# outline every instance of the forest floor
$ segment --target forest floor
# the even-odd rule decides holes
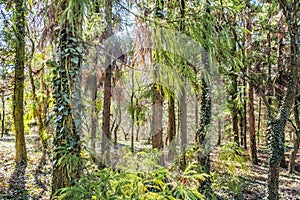
[[[27,164],[22,164],[16,165],[14,161],[15,156],[14,139],[13,134],[2,138],[0,138],[0,158],[1,162],[0,167],[0,199],[18,199],[23,200],[30,199],[43,200],[49,199],[50,195],[51,171],[51,164],[49,155],[43,155],[37,136],[26,136],[27,144],[28,161]],[[259,161],[259,165],[255,166],[249,164],[249,169],[247,175],[242,175],[241,177],[244,181],[243,187],[240,196],[236,198],[230,197],[233,195],[227,194],[221,195],[221,199],[252,199],[254,200],[263,199],[266,190],[268,169],[267,166],[267,150],[264,148],[260,148],[258,152]],[[280,176],[280,194],[283,199],[300,200],[300,156],[298,156],[296,170],[296,174],[292,175],[288,174],[287,169],[281,169]],[[219,148],[213,150],[212,162],[214,162]]]

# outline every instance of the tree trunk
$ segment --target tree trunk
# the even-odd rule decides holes
[[[31,49],[31,56],[28,67],[30,83],[32,89],[33,107],[34,116],[35,120],[37,120],[38,129],[38,133],[40,141],[42,145],[43,152],[45,153],[48,145],[46,139],[44,135],[44,125],[42,117],[42,108],[39,101],[38,102],[38,98],[36,94],[36,89],[34,81],[33,73],[32,68],[32,61],[35,49],[34,43],[35,42],[31,41],[32,45]],[[44,103],[43,101],[42,103]]]
[[[249,108],[248,112],[249,132],[250,148],[252,163],[257,165],[258,163],[255,134],[255,124],[254,105],[254,90],[253,85],[249,82],[248,89],[248,108]],[[247,22],[245,27],[251,32],[246,34],[246,48],[248,49],[247,53],[247,57],[250,58],[251,56],[250,51],[252,47],[252,34],[251,36],[252,28],[252,21],[251,12],[250,1],[247,1],[247,5],[246,3],[248,16]],[[251,64],[249,60],[248,60],[247,65],[247,69],[249,75],[251,71]]]
[[[244,143],[243,141],[244,147],[244,149],[247,149],[247,109],[246,92],[246,80],[247,79],[243,78],[243,98],[244,96],[243,103],[243,118],[242,116],[243,124],[243,137]]]
[[[231,96],[231,100],[232,108],[231,112],[232,118],[232,129],[234,136],[234,142],[238,145],[240,145],[239,140],[238,120],[238,113],[239,111],[236,103],[238,91],[238,88],[237,75],[233,74],[231,77],[232,81],[232,87],[230,92]]]
[[[152,118],[152,128],[151,132],[152,138],[152,145],[153,149],[163,150],[163,140],[162,121],[162,113],[163,109],[162,108],[163,100],[162,89],[161,87],[158,83],[154,85],[152,89],[153,91]]]
[[[239,132],[240,138],[240,145],[243,146],[244,144],[244,140],[243,136],[244,138],[243,131],[243,115],[242,111],[244,110],[240,109],[239,112],[239,120],[240,118],[239,124],[239,128],[240,134]],[[240,98],[242,98],[241,95]]]
[[[56,129],[55,136],[53,141],[54,145],[53,155],[52,192],[52,199],[56,192],[61,188],[73,186],[80,177],[82,173],[82,162],[80,154],[81,150],[81,144],[80,137],[82,134],[81,126],[82,122],[81,117],[81,96],[79,88],[79,85],[81,81],[81,67],[83,50],[83,46],[80,40],[82,31],[81,27],[82,23],[73,17],[72,19],[64,18],[61,21],[61,25],[59,35],[59,45],[58,47],[59,63],[51,62],[55,66],[54,75],[54,88],[53,97],[55,100],[55,105],[54,109],[56,116],[55,121]],[[61,3],[60,12],[64,11],[68,7],[69,1],[65,0]],[[71,10],[72,13],[77,13],[77,10]],[[81,10],[80,4],[77,9]]]
[[[201,115],[200,119],[199,128],[197,131],[198,139],[199,152],[198,153],[198,161],[203,170],[205,174],[210,174],[210,150],[207,148],[209,144],[207,140],[208,138],[208,130],[211,120],[211,104],[210,91],[209,87],[204,78],[202,78],[201,83]],[[200,189],[200,191],[205,193],[206,198],[210,198],[211,196],[211,183],[210,178],[207,178]],[[207,53],[203,53],[207,55],[204,58],[204,63],[209,66],[208,61]]]
[[[15,134],[16,162],[27,162],[27,157],[26,146],[24,132],[24,118],[23,120],[24,112],[23,102],[24,94],[24,73],[25,51],[25,7],[24,9],[25,3],[23,0],[15,0],[16,6],[16,27],[15,31],[17,42],[16,41],[15,68],[15,82],[14,86],[13,105],[13,116],[14,120]]]
[[[91,98],[91,133],[91,146],[93,151],[95,151],[96,144],[95,146],[96,140],[97,124],[97,120],[98,116],[97,115],[97,105],[96,99],[97,101],[97,79],[96,74],[93,74],[91,78]],[[95,73],[94,71],[93,73]]]
[[[182,78],[183,84],[182,88],[181,86],[180,106],[180,124],[181,142],[181,162],[180,164],[182,169],[185,169],[186,165],[186,154],[187,136],[187,113],[186,94],[186,90],[185,92],[186,84],[184,78]]]
[[[248,117],[249,123],[249,133],[250,147],[252,163],[256,165],[258,164],[257,152],[256,147],[255,130],[255,124],[254,107],[254,89],[252,85],[250,83],[249,85],[248,97],[249,115],[248,113],[249,119]]]
[[[221,140],[222,126],[222,122],[220,118],[218,118],[218,137],[217,144],[218,146],[221,145]]]
[[[176,128],[175,111],[175,107],[174,94],[170,94],[168,101],[168,135],[169,151],[169,156],[168,156],[170,160],[173,160],[175,151],[175,144],[173,140],[176,134]]]
[[[63,26],[60,32],[60,40],[59,49],[61,53],[59,64],[55,70],[57,74],[55,74],[54,85],[55,90],[54,92],[56,120],[55,118],[56,128],[56,134],[54,140],[54,154],[52,184],[52,196],[60,189],[66,187],[72,186],[79,178],[81,174],[80,144],[80,137],[81,133],[80,131],[81,121],[78,117],[77,113],[79,108],[80,96],[78,96],[76,84],[80,82],[81,55],[82,51],[77,50],[75,53],[69,50],[67,55],[66,53],[66,49],[78,49],[81,45],[77,38],[79,38],[73,33],[77,33],[74,26],[70,26],[68,21],[66,20],[62,26]]]
[[[3,137],[5,132],[5,99],[4,92],[3,90],[2,101],[2,109],[1,124],[1,129],[2,127],[1,132],[1,137]]]
[[[282,75],[283,73],[283,67],[284,69],[283,62],[283,50],[284,46],[283,42],[283,38],[280,33],[279,35],[278,42],[278,66],[277,64],[278,72],[278,86],[275,90],[276,94],[275,93],[278,103],[279,101],[279,107],[282,100],[282,95],[284,92],[283,87],[284,89],[284,83]],[[285,157],[285,155],[283,155],[282,158],[280,165],[280,167],[285,168],[289,167],[288,166]],[[285,145],[285,133],[283,133],[283,141]],[[283,32],[285,31],[283,30],[279,30]],[[283,19],[279,20],[282,21],[282,20]],[[280,22],[283,23],[285,22]],[[281,29],[283,29],[282,27]]]
[[[289,174],[294,173],[295,162],[296,156],[298,152],[300,140],[300,120],[299,113],[300,99],[300,95],[298,94],[295,99],[294,111],[294,115],[296,127],[296,138],[294,140],[294,147],[292,153],[290,154],[289,163]],[[296,90],[299,91],[299,90],[300,89]]]
[[[111,136],[110,127],[110,115],[111,99],[112,87],[111,89],[112,69],[111,58],[108,54],[105,57],[105,74],[104,91],[103,110],[103,114],[102,135],[102,142],[101,149],[102,155],[103,157],[101,162],[110,163],[109,153]],[[105,0],[105,20],[107,24],[106,31],[106,38],[109,38],[112,34],[112,2],[111,0],[107,0],[106,2]],[[103,166],[104,163],[99,164]]]
[[[260,97],[259,99],[259,103],[258,114],[258,125],[257,130],[258,134],[257,141],[258,147],[260,144],[261,130],[260,131],[261,127],[260,129],[261,123],[261,105],[262,101]]]
[[[134,106],[134,91],[135,93],[134,89],[135,85],[134,87],[134,68],[132,68],[131,71],[131,93],[130,104],[131,110],[130,108],[131,112],[130,114],[131,116],[131,151],[133,154],[134,150],[134,129],[135,119],[135,115],[137,107]]]
[[[152,109],[152,124],[151,129],[152,143],[152,147],[153,149],[162,150],[163,148],[163,122],[162,123],[163,115],[163,99],[162,88],[159,82],[157,82],[158,77],[157,72],[154,72],[155,82],[152,88],[153,92]],[[164,163],[164,155],[162,154],[159,159],[159,164],[163,165]]]
[[[280,106],[279,111],[275,119],[270,116],[268,132],[268,139],[270,146],[269,166],[268,183],[268,200],[278,200],[279,198],[278,190],[279,184],[279,166],[281,159],[284,154],[284,145],[283,138],[284,130],[287,120],[290,115],[290,111],[294,101],[296,93],[298,76],[298,61],[297,56],[299,52],[297,46],[298,34],[297,23],[297,15],[295,14],[297,10],[297,4],[295,1],[295,5],[291,5],[281,4],[281,7],[283,7],[285,17],[286,17],[290,35],[290,52],[289,75],[287,85],[288,85],[281,105]]]

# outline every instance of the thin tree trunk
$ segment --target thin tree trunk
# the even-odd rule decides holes
[[[134,68],[132,68],[131,71],[131,96],[130,100],[131,112],[131,151],[133,154],[134,150],[134,130],[135,118],[136,108],[134,108],[134,86],[135,88],[134,83]]]
[[[185,169],[186,165],[186,155],[187,135],[187,113],[186,94],[186,82],[185,78],[186,78],[184,73],[182,73],[181,78],[183,84],[181,87],[180,105],[179,109],[180,113],[180,117],[179,119],[180,123],[181,143],[181,153],[180,164],[182,169]],[[180,30],[183,34],[185,30],[185,20],[184,22],[185,16],[185,0],[180,0],[180,11],[181,19],[182,19],[179,24],[179,32]],[[183,61],[181,61],[182,69],[183,71],[186,66]]]
[[[36,89],[34,81],[32,68],[31,64],[31,60],[33,59],[34,50],[35,50],[34,42],[32,41],[31,40],[32,45],[31,49],[31,59],[28,66],[30,83],[32,89],[33,107],[34,117],[36,121],[37,119],[38,128],[38,132],[40,141],[42,145],[43,152],[46,152],[47,146],[48,146],[47,143],[46,139],[44,135],[44,125],[42,117],[42,109],[39,101],[38,100],[36,93]],[[44,103],[43,101],[42,103]]]
[[[183,170],[186,166],[186,154],[187,136],[187,113],[186,94],[186,90],[185,92],[186,83],[184,79],[185,78],[182,78],[183,82],[184,82],[182,87],[181,88],[180,107],[180,124],[181,142],[181,155],[182,153],[181,160],[181,167]]]
[[[236,102],[238,90],[237,75],[234,74],[231,76],[232,80],[231,98],[232,106],[233,106],[231,114],[232,114],[232,128],[234,136],[234,142],[238,145],[240,145],[239,140],[238,120],[238,113],[239,111],[237,106],[235,102]]]
[[[27,155],[25,139],[24,132],[24,118],[23,120],[24,112],[24,107],[23,103],[24,93],[24,73],[25,51],[25,7],[24,9],[25,3],[23,0],[15,0],[16,6],[16,27],[15,32],[17,41],[15,58],[15,82],[14,86],[13,105],[13,116],[14,120],[15,134],[16,162],[27,162]]]
[[[277,100],[279,102],[279,106],[282,99],[282,95],[284,91],[283,88],[284,87],[283,84],[284,82],[282,77],[283,69],[283,51],[282,51],[284,47],[283,41],[283,37],[282,39],[280,35],[279,38],[280,36],[278,43],[278,63],[279,79],[278,84],[279,82],[279,92],[280,93],[276,94]],[[282,157],[280,165],[280,167],[285,168],[289,167],[288,166],[288,165],[285,158],[285,153]],[[283,133],[283,142],[285,146],[285,133]]]
[[[173,140],[176,134],[176,129],[175,112],[175,107],[174,94],[170,94],[168,101],[168,134],[169,152],[169,156],[168,156],[170,160],[173,160],[175,151],[175,144]]]
[[[243,122],[243,109],[240,109],[239,112],[239,118],[240,116],[239,120],[240,118],[239,122],[239,126],[240,130],[239,128],[240,134],[239,132],[240,136],[240,143],[242,147],[244,144],[244,134],[242,133],[244,133],[243,129],[244,131]],[[240,98],[242,98],[241,96]]]
[[[296,127],[296,136],[294,140],[294,146],[293,150],[290,155],[289,162],[289,174],[294,173],[295,162],[296,156],[298,152],[300,141],[300,120],[299,113],[300,99],[300,95],[298,94],[295,99],[294,111],[294,115]],[[298,90],[299,92],[299,89]]]
[[[163,148],[162,131],[162,111],[163,97],[161,93],[162,91],[161,85],[157,84],[153,86],[153,96],[152,115],[152,124],[153,122],[152,129],[152,147],[157,149],[160,150]]]
[[[250,83],[249,85],[248,97],[249,115],[248,113],[249,119],[248,117],[249,123],[249,133],[250,147],[252,163],[257,165],[258,163],[257,152],[256,147],[255,130],[255,125],[254,108],[254,97],[253,99],[254,89],[253,87]]]
[[[207,140],[208,138],[208,130],[211,120],[211,106],[210,89],[204,78],[202,78],[201,83],[202,83],[201,92],[201,116],[199,125],[199,129],[198,129],[196,134],[198,135],[198,145],[200,149],[198,155],[198,161],[200,165],[206,174],[210,174],[210,149],[206,148],[209,144]],[[210,199],[211,197],[211,183],[210,178],[207,178],[200,189],[200,191],[204,193],[206,197],[206,198]],[[204,57],[203,59],[203,63],[209,67],[208,58],[207,52],[203,53]]]
[[[221,145],[221,140],[222,126],[222,122],[220,118],[218,118],[218,139],[217,144],[218,146]]]
[[[257,165],[258,163],[257,152],[256,148],[255,129],[255,124],[254,105],[254,89],[253,85],[249,82],[248,89],[248,108],[249,108],[248,112],[249,132],[250,148],[252,163]],[[250,32],[252,32],[252,23],[251,12],[250,1],[247,1],[246,7],[247,6],[248,17],[246,26],[249,31]],[[248,58],[250,58],[250,52],[252,45],[252,37],[251,33],[248,33],[247,32],[246,39],[246,45],[247,49],[249,49],[247,53]],[[248,64],[247,69],[249,75],[251,71],[251,64],[248,59]]]
[[[112,71],[111,57],[107,54],[105,57],[105,74],[104,91],[103,110],[103,114],[102,135],[102,142],[101,149],[102,155],[104,160],[100,161],[103,162],[110,163],[109,153],[111,136],[110,127],[110,118],[111,120],[110,114],[112,87],[111,89]],[[112,34],[112,2],[111,0],[107,0],[106,2],[105,0],[105,20],[107,24],[106,31],[106,38],[109,38]],[[105,163],[100,163],[101,166]]]
[[[246,92],[246,80],[247,79],[243,78],[243,98],[244,96],[243,103],[243,129],[244,127],[243,131],[243,135],[244,143],[243,141],[244,146],[244,149],[247,149],[247,107]]]
[[[91,78],[91,98],[91,133],[91,146],[93,151],[95,151],[96,145],[96,141],[97,123],[97,105],[96,107],[97,101],[96,103],[97,97],[97,79],[96,74],[93,74]],[[94,71],[93,73],[95,73]]]
[[[5,99],[4,92],[3,90],[2,99],[2,110],[1,125],[1,129],[2,127],[1,132],[1,137],[3,137],[5,132]]]
[[[259,98],[259,102],[258,115],[258,125],[257,130],[258,134],[257,141],[258,147],[260,144],[261,130],[260,131],[261,127],[260,129],[261,123],[261,106],[262,102],[261,98]]]

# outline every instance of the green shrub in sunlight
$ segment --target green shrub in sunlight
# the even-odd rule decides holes
[[[106,168],[102,170],[97,169],[81,178],[73,187],[64,188],[59,191],[55,199],[63,200],[65,199],[80,200],[84,199],[127,200],[158,200],[166,199],[173,200],[177,199],[194,200],[204,199],[203,195],[198,192],[198,188],[208,175],[197,173],[197,163],[192,163],[182,172],[171,171],[157,164],[158,157],[156,153],[147,152],[140,152],[133,156],[130,157],[128,153],[124,158],[128,159],[128,164],[119,168],[116,166],[117,169]],[[139,165],[137,169],[137,161]]]
[[[218,173],[214,173],[213,177],[214,181],[214,187],[217,188],[223,187],[221,189],[225,188],[227,190],[235,196],[239,196],[242,190],[244,182],[240,177],[239,175],[243,175],[241,174],[248,172],[247,163],[246,152],[235,143],[234,142],[230,142],[222,147],[219,153],[218,159],[216,164],[217,170]]]

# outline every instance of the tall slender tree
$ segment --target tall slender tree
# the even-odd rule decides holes
[[[163,91],[161,83],[161,70],[159,66],[154,64],[153,69],[154,67],[153,71],[154,81],[152,89],[153,94],[152,98],[152,123],[151,127],[152,143],[152,147],[160,150],[163,149],[163,125],[162,121],[163,117],[163,102],[164,98],[163,95]],[[162,19],[164,16],[163,12],[164,4],[164,0],[156,0],[155,3],[155,18]],[[160,158],[160,162],[162,165],[163,161],[163,157]],[[152,56],[156,56],[154,55],[149,55]],[[152,50],[151,53],[153,53]]]
[[[110,54],[110,47],[108,47],[108,51],[105,57],[105,74],[104,89],[103,110],[103,114],[102,135],[102,155],[107,155],[101,159],[108,163],[110,162],[109,157],[109,147],[111,138],[110,125],[111,105],[112,83],[112,65],[111,61],[112,61]],[[106,26],[105,35],[105,39],[109,38],[112,34],[113,33],[112,14],[112,5],[113,1],[112,0],[108,0],[106,1],[105,2],[105,18]]]
[[[284,146],[283,137],[285,126],[290,114],[291,109],[295,99],[297,84],[299,60],[299,48],[297,45],[299,37],[299,25],[297,22],[299,18],[299,1],[295,0],[295,1],[278,0],[280,7],[283,11],[288,28],[288,32],[290,37],[290,41],[289,45],[290,51],[290,57],[288,67],[289,71],[288,76],[288,81],[287,88],[284,95],[283,99],[278,112],[275,117],[270,108],[269,109],[269,118],[267,134],[268,134],[268,140],[270,151],[269,161],[268,188],[267,198],[270,200],[279,200],[279,166],[281,159],[284,154]]]
[[[248,85],[248,110],[249,138],[251,155],[252,163],[254,164],[258,164],[257,152],[256,148],[255,129],[255,124],[254,105],[254,88],[253,86],[250,82]],[[250,57],[252,41],[251,33],[252,29],[252,16],[251,10],[250,1],[246,1],[246,9],[248,20],[247,18],[246,27],[246,28],[251,32],[246,34],[246,47],[247,51],[246,54],[248,59],[247,60],[247,70],[250,71],[251,69],[251,64]]]
[[[15,58],[15,74],[14,85],[13,108],[13,114],[16,140],[15,144],[16,152],[16,162],[26,162],[27,158],[26,146],[24,132],[24,118],[23,120],[24,112],[24,107],[23,103],[24,97],[24,81],[25,77],[24,73],[25,53],[25,25],[26,21],[25,16],[25,0],[15,0],[15,4],[16,8],[15,13],[15,20],[16,24],[15,28],[16,42],[15,53],[16,51]]]

